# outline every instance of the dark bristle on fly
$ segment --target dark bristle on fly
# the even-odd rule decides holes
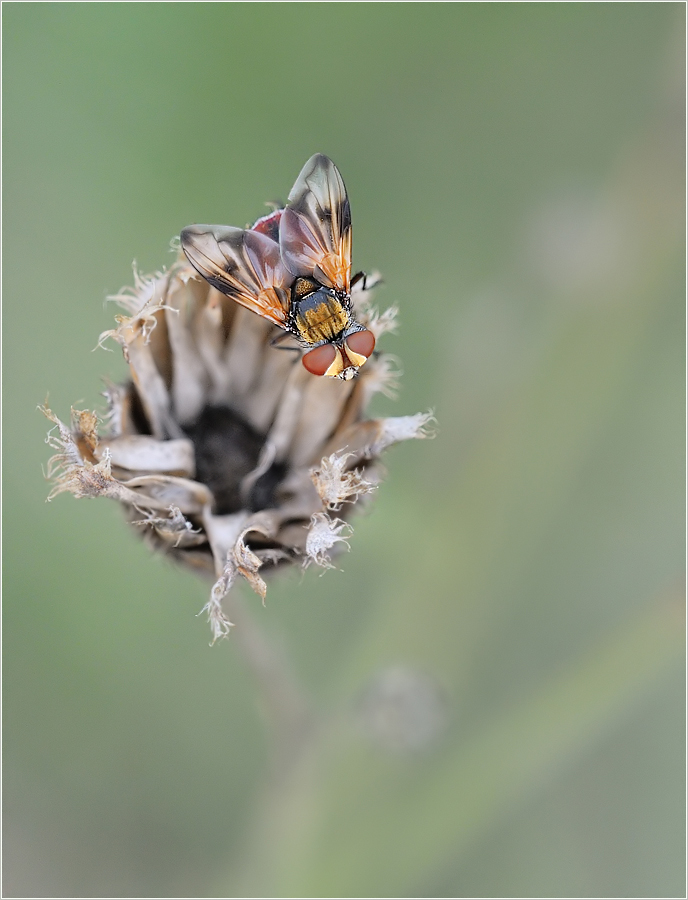
[[[246,508],[246,498],[242,498],[240,492],[242,480],[256,468],[265,437],[257,432],[242,418],[226,406],[206,406],[194,424],[185,430],[194,445],[196,465],[196,480],[206,485],[214,496],[214,514],[219,515],[228,515]],[[287,471],[284,465],[275,463],[252,484],[248,500],[249,511],[276,507],[275,492]]]

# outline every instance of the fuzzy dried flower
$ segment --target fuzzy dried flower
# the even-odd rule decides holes
[[[221,602],[239,576],[264,599],[267,588],[262,575],[293,563],[331,568],[331,552],[347,546],[352,527],[345,521],[364,496],[374,490],[381,476],[378,464],[380,453],[396,441],[428,437],[432,414],[366,420],[364,410],[373,393],[392,391],[398,375],[389,355],[375,352],[352,380],[318,377],[308,372],[291,353],[280,352],[271,344],[278,330],[273,323],[249,311],[209,284],[180,253],[170,268],[145,277],[134,271],[134,284],[112,297],[128,314],[116,317],[117,327],[100,335],[99,345],[109,338],[120,344],[131,375],[127,383],[106,387],[107,412],[99,419],[95,412],[73,409],[69,426],[63,423],[46,404],[40,408],[53,424],[47,441],[55,451],[46,470],[54,485],[48,499],[67,491],[78,497],[111,497],[122,503],[129,521],[152,546],[167,553],[171,558],[215,579],[205,610],[215,639],[226,634],[231,626]],[[395,309],[380,314],[371,307],[370,279],[351,286],[351,302],[357,321],[376,337],[394,328]]]

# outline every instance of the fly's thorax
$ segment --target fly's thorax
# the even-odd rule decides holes
[[[299,339],[308,345],[340,340],[352,323],[350,298],[324,286],[311,279],[297,278],[291,290],[290,327]]]

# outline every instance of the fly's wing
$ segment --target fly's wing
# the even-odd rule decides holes
[[[228,226],[204,225],[194,225],[183,229],[180,236],[182,249],[192,266],[214,287],[248,309],[260,315],[282,328],[286,327],[289,305],[289,287],[294,278],[283,265],[278,244],[263,234]]]
[[[291,192],[280,222],[280,247],[284,265],[295,276],[312,277],[325,286],[349,293],[351,264],[351,217],[349,203],[344,183],[337,168],[329,158],[317,153],[304,166]]]

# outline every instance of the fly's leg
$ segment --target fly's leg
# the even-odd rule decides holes
[[[359,272],[352,277],[350,284],[351,301],[356,309],[362,313],[366,312],[371,301],[374,288],[383,283],[383,280],[378,272],[374,272],[369,275],[363,272]]]
[[[359,272],[352,277],[350,284],[351,293],[366,293],[383,283],[383,280],[378,272],[374,272],[369,275],[363,272]]]
[[[303,349],[299,346],[285,346],[281,345],[282,341],[295,338],[290,332],[280,331],[277,335],[270,340],[269,346],[275,349],[286,351],[289,351],[301,353]]]

